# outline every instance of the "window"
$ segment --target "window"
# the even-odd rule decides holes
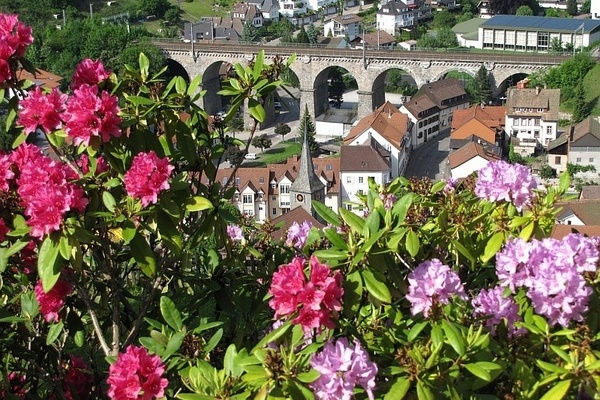
[[[515,118],[514,121],[513,125],[518,126],[519,126],[519,118]]]
[[[534,133],[534,138],[539,138],[540,136],[540,132],[537,130],[535,130]]]
[[[351,176],[347,176],[347,180],[346,178],[347,183],[352,183],[352,178]]]
[[[576,160],[577,163],[580,163],[582,161],[581,157],[577,157]]]
[[[264,183],[264,177],[260,177],[259,179],[259,183]]]
[[[237,177],[235,179],[235,185],[239,185],[240,183],[240,179],[241,178]]]
[[[552,126],[547,126],[546,129],[546,134],[551,135],[552,135],[553,131]]]
[[[555,156],[554,164],[556,165],[560,165],[561,163],[561,157],[559,156]]]
[[[594,158],[589,158],[589,162],[592,163],[594,162]]]
[[[348,211],[352,211],[352,206],[351,204],[347,204],[346,207]]]
[[[540,119],[536,119],[538,118],[534,119],[534,126],[540,126]]]
[[[364,195],[364,191],[362,189],[357,191],[357,195],[361,195],[360,196]]]
[[[275,215],[277,214],[277,208],[272,208],[272,214]]]
[[[363,177],[358,177],[358,183],[362,184],[363,182]]]
[[[281,184],[280,187],[280,193],[283,194],[289,194],[290,186],[291,185],[285,184]]]
[[[333,168],[331,164],[327,164],[326,166],[326,170],[332,170]]]
[[[253,203],[253,195],[251,194],[244,194],[243,197],[243,203],[245,204],[249,204]]]

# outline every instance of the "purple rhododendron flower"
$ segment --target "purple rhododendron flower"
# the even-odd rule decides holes
[[[336,341],[329,341],[320,353],[314,354],[310,362],[311,366],[320,373],[320,377],[311,384],[316,398],[320,400],[350,400],[353,396],[354,389],[357,384],[363,387],[367,393],[369,399],[374,400],[373,391],[376,387],[375,380],[378,370],[377,365],[369,359],[368,353],[363,349],[358,341],[354,340],[354,347],[349,346],[347,338],[341,338]]]
[[[414,316],[421,311],[426,318],[435,302],[443,304],[447,304],[453,296],[457,295],[465,300],[466,297],[463,286],[457,273],[442,263],[437,258],[430,261],[426,261],[422,263],[413,271],[408,275],[409,290],[405,298],[411,302],[411,311]]]
[[[244,237],[243,232],[240,226],[236,225],[228,225],[226,229],[227,233],[227,234],[232,241],[243,241]]]
[[[477,296],[472,301],[475,316],[486,316],[486,325],[490,330],[492,334],[495,334],[495,327],[505,319],[508,330],[510,336],[523,333],[523,330],[515,327],[515,323],[522,320],[519,313],[519,307],[514,300],[512,296],[504,296],[504,292],[505,288],[498,286],[494,288],[481,290]]]
[[[503,200],[512,203],[519,210],[530,203],[534,195],[533,190],[537,187],[537,183],[527,167],[519,164],[510,164],[504,161],[489,162],[484,168],[482,168],[479,172],[475,189],[475,194],[480,198],[486,199],[490,201],[496,201]]]
[[[584,319],[583,315],[587,310],[591,289],[585,280],[583,273],[587,271],[596,271],[599,254],[598,246],[595,240],[575,234],[571,234],[560,240],[548,238],[541,241],[535,240],[528,243],[520,239],[511,239],[502,250],[496,256],[496,272],[501,286],[508,287],[513,291],[519,287],[527,288],[527,296],[531,301],[535,312],[546,317],[551,325],[559,324],[565,327],[569,325],[571,321],[580,321]]]
[[[309,221],[305,221],[301,224],[294,222],[288,230],[286,245],[298,248],[302,248],[305,246],[307,237],[309,232],[312,225]]]

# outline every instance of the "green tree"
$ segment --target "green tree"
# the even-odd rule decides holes
[[[258,31],[258,29],[253,25],[251,20],[246,20],[243,26],[243,29],[241,35],[241,41],[246,43],[250,43],[255,42],[259,40]]]
[[[459,44],[455,33],[449,28],[444,28],[437,31],[437,37],[436,37],[438,45],[437,47],[442,48],[454,48],[459,46]]]
[[[473,97],[472,101],[478,104],[486,104],[489,102],[492,93],[490,80],[489,77],[489,73],[483,64],[479,69],[477,73],[473,82]]]
[[[295,41],[297,43],[307,44],[310,42],[309,39],[308,35],[302,24],[300,30],[296,36]]]
[[[308,110],[308,106],[305,104],[305,109],[302,117],[300,121],[299,132],[298,136],[301,142],[304,143],[304,136],[306,131],[307,138],[307,142],[312,155],[317,155],[320,149],[318,142],[315,141],[316,130],[311,116]]]
[[[149,16],[150,15],[154,15],[158,18],[163,18],[168,9],[171,7],[171,3],[167,0],[139,0],[139,8],[143,15]]]
[[[531,8],[527,5],[522,5],[516,10],[515,15],[528,16],[532,16],[533,14],[533,12]]]
[[[233,134],[233,137],[235,137],[235,134],[244,130],[244,120],[242,115],[238,113],[236,113],[236,115],[231,118],[227,124],[228,132],[229,133]]]
[[[181,12],[180,8],[175,6],[172,6],[165,12],[164,17],[165,21],[169,24],[172,25],[176,25],[178,24]]]
[[[567,5],[566,12],[571,16],[572,16],[576,15],[578,10],[577,8],[577,4],[576,0],[567,0]]]
[[[272,146],[272,142],[270,138],[269,138],[267,134],[263,134],[258,136],[257,136],[252,139],[251,144],[256,147],[261,149],[261,153],[262,152],[266,149],[270,148]]]
[[[585,98],[585,90],[583,84],[582,78],[575,88],[574,99],[574,109],[572,117],[572,122],[576,123],[580,122],[588,116],[589,116],[590,112],[588,104]]]
[[[274,131],[276,134],[281,136],[283,142],[285,135],[286,135],[291,132],[291,129],[288,124],[284,123],[278,123]]]
[[[543,179],[548,179],[555,178],[557,174],[556,175],[556,170],[546,164],[546,165],[543,166],[540,171],[540,177]]]
[[[338,108],[340,107],[343,102],[343,95],[346,90],[346,86],[343,78],[343,74],[340,68],[335,67],[330,69],[329,75],[328,92],[328,98],[333,101]]]
[[[586,14],[591,12],[591,0],[585,0],[582,4],[581,8],[581,12]]]
[[[550,45],[550,51],[553,53],[559,54],[563,52],[563,48],[562,43],[559,38],[556,37],[552,39]]]
[[[518,8],[525,5],[530,7],[535,15],[539,10],[539,5],[537,0],[490,0],[490,9],[493,14],[500,14],[515,15]]]
[[[308,27],[306,31],[308,38],[310,44],[317,44],[318,40],[319,32],[313,23],[311,22],[308,26]]]
[[[456,18],[453,14],[446,10],[435,12],[433,22],[436,30],[439,30],[443,28],[452,28],[456,23]]]

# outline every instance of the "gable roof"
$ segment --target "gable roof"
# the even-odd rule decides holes
[[[559,224],[555,224],[549,237],[560,240],[566,236],[572,233],[578,233],[588,237],[600,237],[600,225],[582,225],[578,226],[574,225]]]
[[[392,15],[402,15],[402,14],[410,11],[408,5],[403,2],[399,0],[393,0],[395,1],[390,1],[385,4],[381,6],[377,12],[377,14]],[[402,11],[406,9],[408,11]]]
[[[590,200],[581,200],[564,202],[557,204],[560,210],[556,217],[559,221],[572,215],[576,215],[585,225],[600,225],[600,199],[592,199]]]
[[[492,152],[486,151],[483,145],[477,142],[471,142],[459,149],[449,154],[448,159],[450,168],[452,169],[456,168],[474,158],[478,156],[486,160],[491,161],[500,159],[500,157]]]
[[[428,83],[422,86],[419,90],[416,95],[426,94],[440,109],[442,109],[458,104],[466,103],[470,102],[470,97],[467,93],[464,88],[456,78],[447,78]]]
[[[590,33],[600,29],[600,20],[549,17],[529,16],[505,15],[496,15],[489,19],[480,26],[483,28],[499,28],[516,29],[530,31],[539,31],[566,32],[570,34],[583,27],[584,33]]]
[[[328,21],[325,21],[325,25],[326,24],[331,21],[334,21],[344,26],[345,25],[362,22],[362,18],[355,14],[348,14],[344,15],[339,15],[332,18]]]
[[[34,82],[36,86],[52,89],[60,86],[60,82],[61,82],[63,78],[57,75],[51,73],[45,70],[37,69],[35,75],[34,75],[22,68],[21,68],[16,71],[17,79],[20,80],[26,79]]]
[[[600,123],[596,119],[591,116],[589,116],[574,127],[572,143],[576,148],[579,141],[583,146],[597,145],[597,142],[600,142]],[[586,138],[589,134],[591,136]]]
[[[385,103],[370,114],[362,118],[349,132],[344,141],[345,144],[349,144],[357,137],[369,129],[373,130],[382,136],[387,141],[398,150],[401,150],[401,144],[404,137],[407,133],[408,125],[408,117],[397,109],[391,102],[387,101]]]
[[[379,29],[379,32],[374,32],[363,34],[351,41],[356,44],[362,44],[362,42],[369,46],[375,46],[380,45],[384,46],[392,44],[395,44],[396,40],[394,37],[385,31]]]
[[[551,121],[558,121],[559,115],[560,93],[560,89],[523,88],[518,88],[512,87],[507,90],[507,96],[506,109],[507,115],[514,115],[518,112],[518,115],[527,116],[537,116],[541,113],[536,109],[549,109],[541,114],[544,120]],[[517,108],[535,109],[533,111],[516,111]]]
[[[409,111],[412,116],[418,119],[420,118],[422,113],[425,113],[421,117],[425,117],[428,115],[436,113],[440,111],[439,107],[430,99],[428,95],[424,94],[412,96],[411,100],[403,104],[404,108]]]
[[[369,172],[390,171],[390,165],[389,161],[385,160],[379,152],[370,145],[359,145],[355,146],[341,146],[341,155],[340,172]]]
[[[459,109],[454,111],[453,115],[452,128],[453,130],[458,129],[467,122],[473,119],[477,120],[487,127],[493,130],[502,128],[505,123],[505,117],[506,107],[502,106],[489,106],[481,107],[480,104],[466,109]]]
[[[600,199],[600,185],[586,185],[588,186],[583,186],[579,197],[581,199]]]

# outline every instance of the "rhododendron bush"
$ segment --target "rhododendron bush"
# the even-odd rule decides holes
[[[182,77],[149,76],[148,60],[142,53],[137,66],[127,66],[120,77],[105,68],[100,60],[83,60],[75,69],[68,91],[46,90],[15,78],[18,67],[36,72],[24,57],[32,32],[13,15],[0,15],[0,74],[3,106],[8,113],[7,124],[21,129],[12,151],[0,156],[0,398],[47,399],[309,399],[524,399],[599,398],[600,373],[598,277],[599,241],[573,233],[560,240],[548,238],[561,200],[570,184],[566,174],[558,187],[539,187],[526,168],[498,161],[460,183],[399,178],[384,187],[373,183],[362,197],[361,215],[340,208],[338,215],[318,201],[312,204],[326,228],[320,229],[302,220],[274,238],[278,225],[253,223],[228,204],[237,188],[214,180],[229,141],[226,124],[243,104],[253,122],[250,138],[265,117],[265,108],[292,58],[266,61],[262,51],[247,65],[235,65],[235,75],[223,82],[220,94],[231,97],[232,110],[224,117],[209,117],[201,108],[200,76],[187,83]],[[34,144],[34,135],[43,135],[48,143],[42,149]]]

